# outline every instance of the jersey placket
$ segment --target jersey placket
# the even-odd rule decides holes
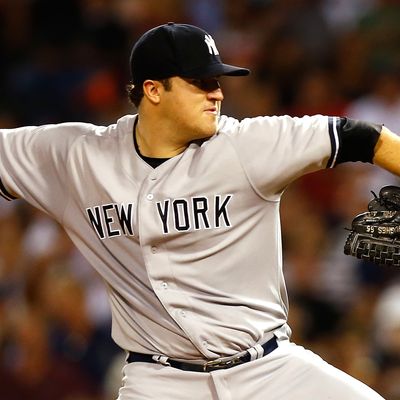
[[[187,308],[190,303],[188,298],[179,288],[176,282],[173,266],[169,259],[168,250],[165,243],[163,229],[161,221],[157,220],[157,201],[161,201],[156,194],[159,186],[159,172],[156,168],[143,182],[138,198],[138,220],[140,245],[149,280],[151,284],[155,294],[164,308],[182,330],[197,349],[203,354],[208,351],[205,347],[206,342],[199,335],[196,324],[191,315],[191,311]]]

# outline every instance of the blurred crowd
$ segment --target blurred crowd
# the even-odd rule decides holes
[[[136,112],[127,99],[125,87],[129,80],[128,58],[132,44],[146,29],[170,21],[191,23],[202,27],[213,35],[225,62],[250,67],[252,76],[244,78],[225,78],[221,80],[225,96],[222,112],[237,117],[283,114],[298,116],[315,114],[342,115],[384,124],[400,134],[400,0],[21,0],[0,0],[0,128],[68,121],[85,121],[100,124],[112,124],[120,115]],[[397,177],[368,165],[351,164],[303,177],[286,190],[281,210],[285,270],[290,301],[290,321],[295,341],[315,351],[328,361],[370,385],[390,400],[400,400],[400,276],[398,271],[369,264],[343,254],[343,247],[352,218],[365,210],[369,200],[383,185],[400,183]],[[19,200],[12,202],[0,200],[0,398],[10,400],[110,400],[115,399],[125,355],[110,339],[110,313],[104,286],[61,229],[45,215]]]

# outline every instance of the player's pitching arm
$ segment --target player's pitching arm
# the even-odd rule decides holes
[[[383,126],[378,140],[375,146],[374,151],[373,163],[399,176],[400,176],[400,137],[392,132],[387,128]]]

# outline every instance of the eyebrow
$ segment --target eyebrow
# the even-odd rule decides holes
[[[205,78],[201,79],[195,78],[184,78],[184,80],[193,85],[204,91],[213,91],[221,87],[219,81],[217,77],[213,78]]]

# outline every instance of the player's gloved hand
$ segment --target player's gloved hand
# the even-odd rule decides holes
[[[400,187],[394,186],[386,186],[381,188],[378,196],[374,193],[374,198],[368,203],[368,212],[357,215],[353,220],[351,229],[344,246],[344,254],[351,255],[363,260],[373,262],[379,265],[388,265],[400,267]]]

